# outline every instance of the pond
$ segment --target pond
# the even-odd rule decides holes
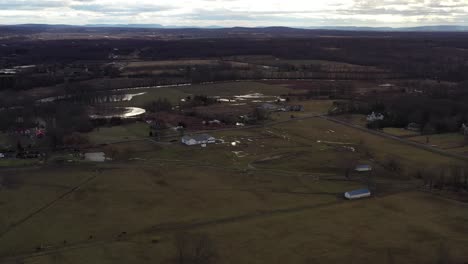
[[[84,158],[86,161],[97,162],[104,162],[106,161],[106,157],[104,152],[89,152],[91,153],[86,153],[84,154]]]
[[[134,97],[139,96],[146,94],[146,92],[143,92],[139,93],[132,93],[122,94],[104,95],[100,95],[98,94],[94,95],[92,99],[93,103],[97,103],[116,102],[122,102],[129,101],[133,100]],[[73,99],[73,97],[67,96],[57,96],[53,97],[49,97],[37,100],[36,102],[39,103],[48,103],[57,101],[62,100],[66,100]]]
[[[112,107],[114,108],[107,109],[103,111],[96,111],[96,112],[89,115],[90,118],[95,119],[100,119],[121,118],[135,118],[140,116],[146,113],[146,110],[142,108],[134,107]]]

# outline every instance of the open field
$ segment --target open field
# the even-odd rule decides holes
[[[276,57],[270,56],[254,56],[236,56],[231,59],[237,60],[254,64],[261,65],[276,67],[287,65],[292,65],[298,67],[308,66],[309,67],[314,67],[314,66],[318,69],[328,71],[355,71],[372,72],[383,71],[375,67],[364,66],[346,63],[334,61],[320,60],[301,60],[281,59]]]
[[[391,135],[401,137],[413,137],[418,136],[421,134],[418,132],[409,130],[402,128],[384,128],[383,131],[384,132]],[[418,142],[420,142],[419,140]]]
[[[421,143],[430,145],[438,148],[445,149],[449,149],[460,148],[465,146],[465,142],[464,137],[462,134],[456,133],[448,133],[444,134],[439,134],[424,136],[412,137],[408,139]]]
[[[2,175],[10,174],[18,179],[14,187],[0,190],[0,209],[11,213],[1,216],[0,249],[1,263],[15,263],[17,255],[27,263],[33,263],[98,261],[102,263],[125,263],[138,261],[164,263],[172,263],[175,256],[174,235],[183,231],[208,234],[215,242],[219,259],[216,263],[268,263],[277,261],[342,263],[346,259],[352,258],[365,262],[384,262],[392,259],[401,263],[431,263],[447,254],[454,260],[465,260],[468,242],[462,231],[467,220],[466,205],[420,192],[394,193],[408,188],[415,190],[419,184],[417,180],[392,174],[379,164],[389,157],[406,158],[401,162],[410,168],[461,163],[455,160],[346,127],[320,118],[312,118],[261,128],[213,132],[216,137],[225,140],[225,144],[210,145],[206,148],[182,146],[178,143],[158,143],[147,141],[120,143],[115,147],[131,149],[130,156],[107,163],[92,165],[71,165],[63,167],[8,171],[1,171]],[[376,180],[380,193],[377,198],[353,202],[343,201],[342,192],[366,186],[360,175],[352,173],[351,180],[344,178],[344,160],[351,158],[358,162],[373,164],[378,172]],[[133,131],[138,135],[139,125],[119,131],[99,131],[101,140],[113,140]],[[371,161],[363,147],[375,154]],[[352,146],[358,151],[354,152],[342,146]],[[230,142],[240,142],[233,147]]]
[[[0,131],[0,150],[9,154],[0,160],[0,264],[125,264],[130,263],[147,264],[282,264],[349,263],[468,264],[468,148],[458,131],[468,116],[468,34],[461,32],[402,32],[315,30],[282,27],[252,28],[137,28],[27,24],[0,27]],[[384,114],[383,130],[367,130],[366,115],[373,112]],[[413,123],[436,135],[425,136],[399,128]],[[135,116],[107,116],[125,111],[121,107],[133,107]],[[96,8],[94,3],[68,3],[69,8]],[[352,201],[346,192],[356,190],[365,196]],[[186,257],[194,252],[212,256],[209,260]],[[428,27],[423,30],[460,30],[454,27]],[[66,6],[40,6],[52,13]],[[20,8],[29,13],[26,2]]]
[[[366,127],[367,123],[368,123],[365,115],[357,114],[347,114],[345,115],[341,115],[336,118],[340,118],[339,119],[352,124],[364,127]]]
[[[123,141],[139,139],[143,138],[147,138],[149,134],[149,128],[148,124],[139,122],[120,126],[106,127],[102,127],[94,130],[93,132],[86,134],[92,144],[106,144],[118,142]]]
[[[9,144],[9,142],[8,135],[5,133],[1,133],[0,131],[0,146],[2,145]]]
[[[185,99],[187,96],[202,95],[213,97],[231,97],[252,94],[256,93],[273,97],[287,94],[287,93],[293,91],[289,88],[277,85],[272,85],[259,82],[251,82],[247,81],[245,82],[231,82],[211,84],[196,84],[187,86],[183,86],[166,88],[150,88],[134,89],[128,92],[131,93],[146,93],[139,96],[135,96],[131,101],[114,103],[123,106],[130,106],[143,107],[148,103],[160,99],[168,99],[171,103],[175,104],[179,103],[181,99]]]

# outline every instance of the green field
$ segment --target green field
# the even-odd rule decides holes
[[[7,134],[3,133],[0,132],[0,146],[3,145],[11,144],[10,143],[10,141]]]
[[[426,136],[411,137],[410,140],[425,144],[426,144],[437,147],[437,148],[446,149],[460,148],[466,146],[465,142],[464,137],[462,134],[456,133],[448,133],[444,134],[438,134]]]
[[[149,125],[145,123],[141,122],[137,122],[120,126],[106,127],[102,127],[95,129],[90,133],[86,134],[92,144],[106,144],[119,142],[123,141],[140,139],[149,137]]]
[[[338,118],[344,121],[352,124],[357,125],[364,127],[366,127],[367,123],[368,123],[366,117],[367,119],[366,115],[358,114],[345,114],[347,115],[342,115],[338,116]]]
[[[401,128],[394,128],[388,127],[390,128],[384,128],[383,131],[388,134],[396,136],[403,137],[419,136],[420,134],[421,133]]]

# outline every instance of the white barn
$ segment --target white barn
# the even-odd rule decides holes
[[[187,136],[182,137],[181,142],[186,145],[192,146],[193,145],[198,145],[215,143],[216,139],[213,137],[207,134],[199,134],[195,135]]]

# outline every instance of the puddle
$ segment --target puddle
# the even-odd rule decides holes
[[[232,153],[234,153],[238,158],[242,158],[247,156],[247,154],[243,151],[232,151]]]
[[[94,98],[95,103],[116,102],[121,102],[130,101],[134,99],[132,98],[139,96],[147,94],[145,93],[147,92],[142,92],[140,93],[123,94],[105,95],[101,96],[97,95],[95,99]],[[66,96],[56,96],[54,97],[49,97],[38,100],[35,102],[41,103],[45,103],[54,102],[59,100],[70,99],[74,97]]]
[[[234,96],[235,98],[244,99],[259,99],[269,97],[271,96],[265,96],[264,94],[258,93],[251,93],[253,94],[240,95]]]
[[[122,118],[130,118],[137,117],[146,113],[146,110],[141,108],[135,107],[117,107],[112,110],[117,110],[114,112],[118,112],[119,113],[99,114],[90,115],[89,117],[93,119],[97,119],[106,118],[106,119],[115,117]]]
[[[86,153],[85,152],[84,157],[86,161],[97,162],[105,162],[106,160],[105,153],[103,152],[89,152],[91,153]]]

